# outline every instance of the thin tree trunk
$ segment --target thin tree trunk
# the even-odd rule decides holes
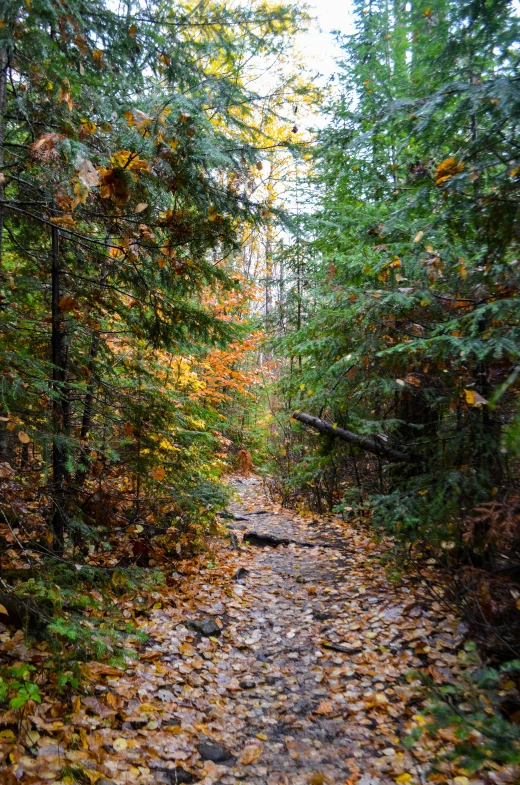
[[[93,413],[94,395],[97,383],[96,374],[97,357],[100,345],[100,335],[99,331],[95,331],[92,336],[87,367],[89,376],[85,398],[81,425],[80,438],[85,451],[85,457],[89,451],[86,443],[90,433],[93,417]],[[89,473],[88,466],[77,472],[75,479],[75,484],[78,490],[82,487]],[[100,282],[101,286],[106,280],[107,276],[106,263],[103,262],[100,275]]]
[[[4,198],[4,157],[5,127],[4,116],[6,102],[7,72],[8,60],[8,52],[6,47],[0,47],[0,266],[2,265],[3,257],[3,249],[2,245],[4,212],[2,203]]]
[[[77,491],[81,490],[89,473],[89,468],[87,464],[86,458],[90,450],[87,443],[92,424],[93,416],[94,393],[96,388],[97,382],[95,375],[96,364],[96,360],[100,343],[100,337],[98,331],[92,337],[87,368],[90,376],[87,387],[84,404],[80,434],[80,440],[82,444],[84,465],[77,472],[75,476],[74,484]]]
[[[61,273],[59,249],[59,231],[57,227],[52,227],[52,257],[51,276],[52,298],[52,331],[51,338],[53,373],[53,395],[52,402],[53,436],[52,464],[53,474],[52,486],[54,511],[52,516],[53,548],[56,553],[62,554],[64,546],[64,535],[66,523],[65,501],[66,457],[64,441],[67,425],[68,404],[65,387],[66,373],[66,352],[63,316],[60,309],[61,289]]]
[[[7,47],[0,47],[0,267],[2,266],[3,260],[3,233],[4,211],[3,205],[4,195],[4,170],[5,160],[4,153],[5,131],[5,123],[4,116],[6,104],[7,70],[9,57]],[[5,461],[9,461],[8,438],[8,433],[4,422],[0,422],[0,460]],[[5,415],[5,411],[1,411],[2,415]]]

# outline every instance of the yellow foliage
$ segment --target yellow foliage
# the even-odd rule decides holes
[[[464,162],[457,163],[457,160],[453,157],[451,157],[446,159],[438,165],[434,178],[436,186],[439,186],[455,175],[461,172],[464,167]]]

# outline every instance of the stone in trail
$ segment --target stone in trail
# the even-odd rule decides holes
[[[200,633],[202,635],[207,637],[220,635],[222,631],[218,624],[212,619],[204,619],[202,620],[191,620],[184,623],[188,628]]]
[[[233,757],[227,749],[221,745],[210,741],[204,741],[197,745],[197,749],[203,761],[207,761],[208,760],[217,763],[227,761],[232,761]]]

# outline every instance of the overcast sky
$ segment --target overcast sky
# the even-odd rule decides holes
[[[311,14],[316,15],[321,32],[314,30],[305,35],[305,50],[310,56],[312,65],[327,77],[335,71],[334,58],[338,56],[340,51],[330,31],[334,29],[346,33],[353,33],[352,9],[350,0],[309,0]]]

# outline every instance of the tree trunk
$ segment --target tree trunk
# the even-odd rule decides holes
[[[52,258],[51,275],[52,297],[52,329],[51,338],[53,373],[53,385],[52,408],[53,432],[52,469],[53,469],[52,490],[54,511],[52,516],[53,548],[56,553],[62,554],[64,545],[64,535],[66,524],[65,503],[66,453],[64,441],[68,427],[70,405],[65,387],[66,375],[66,351],[64,322],[59,303],[61,298],[61,273],[59,249],[59,228],[52,226]]]
[[[3,211],[4,188],[3,181],[4,175],[3,171],[4,167],[4,152],[5,130],[4,114],[6,103],[7,72],[8,62],[8,51],[6,47],[0,47],[0,266],[2,265],[3,255],[2,241],[3,231]]]
[[[84,465],[76,472],[74,484],[76,491],[81,490],[89,473],[89,469],[87,461],[87,457],[90,451],[87,441],[91,430],[93,415],[94,394],[97,386],[97,380],[95,375],[96,365],[96,360],[100,343],[100,336],[98,332],[95,332],[92,338],[87,368],[90,375],[85,398],[81,425],[80,438],[82,448]]]
[[[341,428],[336,427],[314,416],[307,414],[298,412],[293,414],[293,418],[306,425],[315,429],[321,433],[337,438],[339,438],[366,451],[385,457],[393,461],[415,463],[420,460],[419,456],[412,454],[406,454],[398,450],[388,447],[384,444],[372,438],[361,436]]]

